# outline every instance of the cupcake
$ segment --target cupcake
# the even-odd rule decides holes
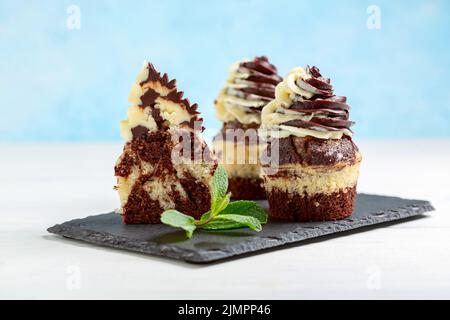
[[[169,80],[167,74],[161,75],[152,64],[146,62],[138,76],[129,96],[128,119],[121,121],[121,134],[125,141],[123,151],[115,165],[115,175],[117,179],[116,189],[119,194],[121,205],[120,210],[124,224],[160,223],[160,216],[165,210],[175,209],[197,218],[210,209],[211,201],[211,181],[217,165],[217,161],[200,135],[202,129],[202,122],[196,104],[190,104],[189,100],[183,98],[183,93],[177,90],[175,80]]]
[[[323,221],[343,219],[351,215],[354,208],[361,155],[353,140],[350,128],[354,123],[349,120],[349,107],[346,97],[334,95],[330,79],[323,77],[317,67],[308,67],[304,69],[299,67],[293,69],[277,87],[275,99],[265,106],[262,112],[262,122],[259,135],[267,140],[267,157],[263,162],[261,171],[268,199],[271,219],[290,221]]]
[[[220,92],[215,102],[216,114],[218,119],[223,122],[222,130],[214,137],[213,149],[216,155],[227,171],[229,178],[229,189],[234,199],[265,199],[265,193],[260,175],[259,152],[266,146],[260,143],[257,131],[261,123],[261,109],[275,97],[275,86],[283,80],[277,73],[277,69],[268,61],[267,57],[262,56],[249,60],[238,61],[230,67],[230,73],[225,86]]]

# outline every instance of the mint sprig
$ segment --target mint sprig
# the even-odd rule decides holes
[[[243,200],[230,202],[230,195],[227,191],[228,187],[228,176],[223,166],[219,165],[212,179],[211,186],[211,209],[205,213],[197,220],[176,210],[166,210],[161,216],[161,222],[168,225],[185,230],[187,238],[191,238],[195,229],[201,229],[213,231],[216,230],[226,230],[242,228],[250,228],[251,230],[260,231],[262,227],[267,221],[267,214],[265,210],[252,201]]]

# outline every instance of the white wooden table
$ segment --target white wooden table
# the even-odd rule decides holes
[[[430,200],[437,210],[425,218],[368,231],[208,266],[199,266],[84,244],[47,234],[46,228],[56,223],[93,214],[108,212],[118,206],[118,197],[112,189],[114,183],[113,166],[122,144],[52,144],[0,145],[0,298],[125,298],[228,299],[371,298],[450,298],[450,140],[408,141],[376,141],[359,142],[364,158],[358,191]]]

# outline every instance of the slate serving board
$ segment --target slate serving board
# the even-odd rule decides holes
[[[227,259],[273,248],[282,248],[285,244],[300,243],[305,240],[328,235],[327,239],[334,235],[338,236],[342,232],[370,226],[379,226],[383,223],[406,219],[435,209],[428,201],[416,200],[408,200],[399,198],[364,194],[358,194],[355,211],[351,217],[344,220],[332,222],[289,223],[273,222],[266,224],[260,233],[244,229],[225,231],[196,231],[190,241],[185,238],[184,232],[164,225],[123,225],[119,214],[112,212],[69,221],[51,227],[46,231],[62,236],[104,246],[122,249],[181,260],[192,263],[208,263],[220,260]],[[267,201],[260,201],[261,205],[267,209]]]

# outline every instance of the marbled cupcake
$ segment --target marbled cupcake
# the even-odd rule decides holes
[[[354,124],[349,119],[349,107],[346,97],[334,95],[330,80],[322,76],[318,68],[314,67],[294,68],[277,87],[275,99],[265,106],[262,112],[262,123],[259,134],[267,139],[268,143],[267,149],[271,151],[271,166],[265,163],[262,169],[262,175],[269,202],[271,218],[288,221],[321,221],[342,219],[351,215],[354,207],[361,155],[357,147],[352,140],[352,132],[349,128]]]
[[[164,210],[175,209],[197,218],[210,209],[211,201],[211,180],[217,166],[217,161],[200,135],[202,129],[202,122],[196,105],[183,98],[183,93],[177,90],[175,80],[169,80],[167,74],[162,75],[156,71],[152,64],[146,62],[138,76],[129,96],[128,119],[121,121],[121,133],[125,141],[125,145],[115,167],[115,175],[117,179],[117,188],[120,198],[123,222],[128,224],[147,223],[160,223],[160,215]]]
[[[230,67],[230,73],[225,86],[220,92],[215,102],[216,113],[219,120],[224,123],[220,133],[214,139],[213,148],[220,162],[224,165],[229,177],[229,189],[234,199],[265,199],[265,192],[260,175],[259,152],[265,146],[260,144],[257,131],[261,122],[261,109],[275,97],[275,87],[282,79],[277,73],[277,69],[268,61],[267,57],[262,56],[249,60],[238,61]]]

